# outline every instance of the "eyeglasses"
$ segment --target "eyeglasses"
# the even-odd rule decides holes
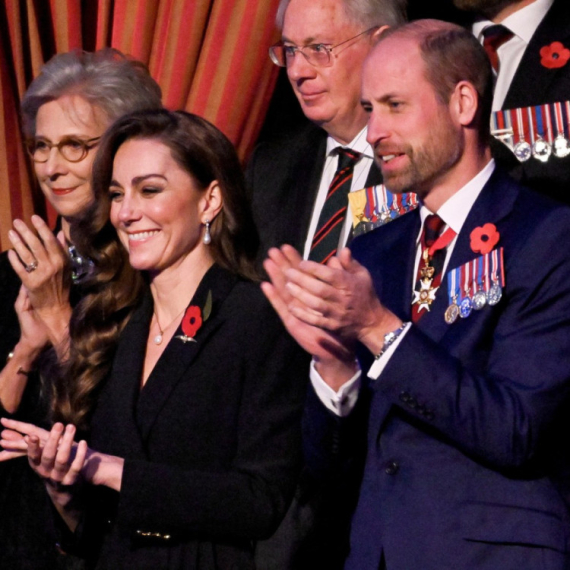
[[[331,56],[333,50],[378,28],[378,26],[374,26],[348,39],[333,46],[321,43],[307,45],[302,47],[286,44],[280,42],[274,45],[269,48],[269,54],[272,61],[275,65],[282,67],[286,67],[292,63],[295,57],[296,52],[300,52],[310,64],[316,67],[324,67],[331,66],[333,62]]]
[[[82,140],[74,137],[64,137],[59,143],[55,144],[43,139],[32,139],[27,142],[27,149],[34,162],[39,163],[44,163],[48,160],[52,148],[56,147],[60,153],[67,161],[76,163],[82,161],[87,155],[89,151],[99,143],[101,137],[97,137],[86,140]]]

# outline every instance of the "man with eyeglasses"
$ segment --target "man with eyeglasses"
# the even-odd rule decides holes
[[[247,173],[255,220],[261,236],[263,258],[269,248],[287,243],[293,245],[304,257],[323,262],[346,244],[351,232],[351,214],[346,211],[348,186],[351,191],[382,183],[382,177],[373,160],[373,152],[366,140],[366,115],[360,104],[361,69],[365,58],[384,29],[404,23],[406,0],[281,0],[275,21],[282,32],[282,41],[270,49],[270,57],[275,64],[286,68],[288,78],[304,114],[312,122],[307,127],[282,139],[263,143],[258,146],[249,164]],[[272,539],[258,545],[257,566],[262,570],[340,569],[346,553],[348,526],[350,499],[345,489],[334,488],[325,489],[304,472],[293,504],[281,527]],[[334,187],[340,190],[334,180],[344,187],[343,203],[326,205],[327,196]],[[340,160],[348,162],[348,175],[336,177]]]
[[[277,25],[282,31],[282,41],[271,48],[270,57],[275,64],[286,68],[288,78],[304,114],[312,123],[298,132],[259,145],[251,158],[247,172],[255,219],[262,241],[262,258],[270,247],[290,243],[306,257],[322,262],[335,253],[338,247],[346,244],[352,228],[350,211],[342,212],[335,219],[333,214],[347,204],[346,193],[381,183],[381,174],[373,162],[373,153],[366,140],[366,116],[359,104],[362,62],[385,27],[402,24],[405,19],[406,0],[282,0],[277,13]],[[343,187],[344,204],[327,203],[327,198],[336,175],[346,165],[348,178]]]

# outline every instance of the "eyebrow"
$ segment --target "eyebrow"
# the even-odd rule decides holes
[[[150,174],[138,176],[132,179],[131,184],[134,186],[138,185],[146,180],[150,178],[160,178],[167,182],[167,178],[163,175],[154,173],[150,173]],[[110,181],[109,186],[113,186],[122,187],[120,183],[115,180]]]
[[[75,133],[77,134],[66,134],[61,137],[60,140],[70,139],[89,140],[95,138],[101,138],[101,134],[97,137],[93,137],[85,134],[81,134]],[[52,139],[44,135],[40,134],[35,134],[32,138],[36,140],[43,140],[47,141],[52,142]]]
[[[367,104],[371,104],[371,100],[372,101],[379,103],[385,103],[392,99],[396,98],[399,99],[403,96],[393,92],[392,93],[388,93],[383,95],[379,98],[373,97],[370,99],[361,99],[360,102],[361,105]]]
[[[312,37],[306,38],[302,44],[297,44],[292,40],[291,40],[285,36],[282,36],[282,42],[287,42],[296,45],[310,45],[314,43],[328,43],[326,42],[316,42],[316,38]]]

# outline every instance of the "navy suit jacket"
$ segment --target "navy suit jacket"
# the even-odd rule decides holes
[[[523,188],[498,171],[494,173],[474,204],[460,233],[448,265],[452,270],[478,256],[470,248],[471,230],[487,223],[496,224],[504,251],[506,284],[501,301],[449,326],[444,320],[444,312],[449,303],[445,278],[429,313],[408,331],[377,381],[370,381],[361,391],[359,404],[348,419],[335,418],[311,395],[307,412],[307,452],[314,468],[333,467],[353,454],[354,445],[367,438],[367,455],[351,535],[351,552],[346,566],[352,570],[377,570],[384,555],[388,570],[497,569],[545,568],[561,569],[569,566],[570,515],[568,510],[570,358],[570,220],[570,210]],[[381,302],[404,321],[410,321],[415,242],[421,225],[418,210],[353,241],[353,255],[370,271]],[[365,349],[360,352],[362,370],[368,370],[372,357]],[[358,416],[367,416],[367,423],[356,421]]]

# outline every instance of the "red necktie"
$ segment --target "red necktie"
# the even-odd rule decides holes
[[[498,52],[499,47],[511,39],[514,34],[509,29],[502,25],[493,25],[485,28],[482,33],[484,38],[483,46],[491,62],[494,72],[498,73],[500,64],[497,50]]]
[[[456,235],[455,231],[449,227],[441,236],[441,232],[445,225],[442,219],[436,214],[430,214],[425,219],[420,241],[422,254],[418,268],[412,310],[412,320],[415,324],[428,310],[434,300],[436,291],[441,282],[442,272],[446,254],[446,248]]]
[[[330,185],[325,202],[321,211],[308,259],[324,264],[337,252],[340,236],[348,205],[348,195],[352,183],[354,167],[360,158],[361,154],[350,149],[339,147],[335,150],[338,154],[338,166],[334,177]]]

